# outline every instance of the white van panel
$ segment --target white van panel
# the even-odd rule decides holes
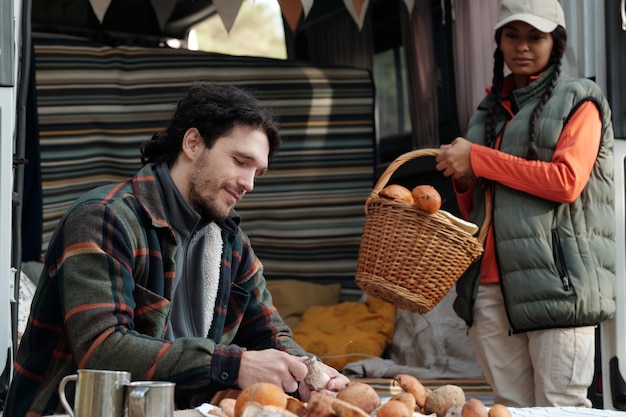
[[[626,393],[622,391],[621,381],[622,375],[626,375],[626,249],[626,180],[625,176],[626,152],[626,139],[616,139],[614,147],[615,187],[615,204],[616,248],[617,252],[616,261],[616,273],[617,279],[616,292],[616,317],[601,324],[601,340],[603,399],[604,409],[616,409],[616,404],[621,410],[624,404],[624,397]],[[612,398],[615,390],[616,398]]]
[[[21,23],[21,1],[14,0],[9,2],[2,2],[0,10],[0,37],[4,38],[0,46],[0,101],[0,366],[4,374],[12,372],[12,347],[13,341],[11,321],[11,307],[13,299],[13,284],[14,274],[11,267],[12,241],[12,204],[14,179],[13,162],[14,148],[15,144],[18,61],[15,57],[19,56]]]

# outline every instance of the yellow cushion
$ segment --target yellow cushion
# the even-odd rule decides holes
[[[340,298],[341,284],[318,284],[296,280],[284,279],[279,280],[267,280],[267,287],[272,294],[273,302],[284,321],[293,329],[299,322],[303,314],[309,307],[319,305],[333,305],[338,303]]]
[[[332,306],[313,306],[307,309],[300,322],[294,329],[294,338],[305,350],[318,356],[328,365],[341,370],[350,362],[381,356],[392,339],[395,321],[395,306],[372,297],[368,297],[363,303],[348,301]],[[328,351],[333,351],[328,356],[324,356]]]

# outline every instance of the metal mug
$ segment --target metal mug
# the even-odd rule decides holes
[[[127,417],[173,417],[175,405],[174,397],[175,383],[162,381],[135,381],[126,384],[126,397]]]
[[[124,417],[124,404],[125,384],[130,381],[131,375],[129,372],[119,371],[84,369],[79,369],[76,374],[68,375],[63,378],[58,389],[61,402],[64,408],[71,417]],[[76,389],[74,397],[74,410],[66,399],[66,385],[71,381],[75,381],[76,385]]]

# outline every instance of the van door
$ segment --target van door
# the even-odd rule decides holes
[[[615,188],[616,196],[615,217],[617,251],[616,264],[617,290],[616,299],[617,309],[615,318],[602,324],[601,330],[602,379],[604,408],[611,409],[626,410],[626,346],[626,189],[626,116],[626,96],[623,89],[626,84],[626,28],[626,0],[610,0],[605,3],[605,15],[606,27],[608,98],[612,108],[615,137],[614,157],[615,171]]]
[[[12,255],[14,226],[13,221],[13,211],[19,208],[19,197],[14,200],[14,194],[15,184],[16,172],[20,171],[20,158],[16,152],[17,134],[19,127],[17,114],[19,106],[20,74],[24,63],[20,60],[22,43],[21,37],[22,25],[22,5],[20,0],[0,1],[0,366],[2,370],[0,377],[0,410],[4,409],[4,402],[12,374],[12,364],[15,340],[14,333],[15,316],[17,308],[15,295],[18,290],[14,281],[14,271],[12,267]]]

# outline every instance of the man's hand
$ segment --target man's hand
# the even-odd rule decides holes
[[[319,361],[319,366],[323,369],[330,378],[325,388],[317,392],[333,395],[344,388],[349,383],[349,379],[344,375],[340,373],[335,369]],[[308,401],[313,391],[310,390],[306,383],[302,382],[299,386],[298,392],[299,396],[302,401]]]
[[[268,349],[259,351],[243,351],[238,378],[238,385],[242,389],[257,382],[269,382],[281,387],[287,393],[293,393],[298,390],[299,383],[303,380],[307,373],[307,366],[303,363],[306,357],[296,357],[285,352],[274,349]]]

